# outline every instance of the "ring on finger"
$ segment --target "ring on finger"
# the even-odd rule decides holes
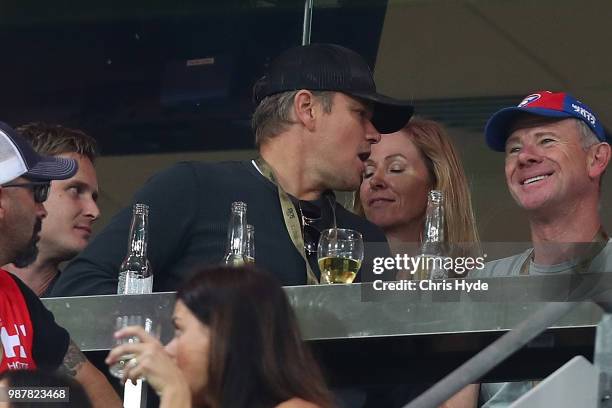
[[[134,357],[129,360],[128,365],[131,368],[133,368],[137,366],[138,365],[138,361],[136,357]]]

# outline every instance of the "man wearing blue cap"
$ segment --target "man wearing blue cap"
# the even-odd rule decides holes
[[[590,108],[568,94],[541,91],[525,97],[518,106],[502,109],[491,117],[485,128],[486,140],[491,149],[505,153],[505,172],[508,188],[518,205],[526,211],[529,221],[533,248],[519,254],[487,263],[483,270],[473,270],[469,277],[493,277],[527,275],[547,275],[576,272],[612,272],[612,244],[604,230],[598,210],[601,192],[601,181],[611,157],[610,140],[597,117]],[[532,388],[532,382],[482,384],[480,398],[484,408],[503,408]]]
[[[487,123],[485,131],[487,143],[491,149],[505,153],[505,172],[508,188],[518,205],[526,211],[529,219],[533,248],[521,254],[488,263],[484,271],[474,271],[480,276],[500,276],[546,274],[572,271],[579,265],[584,265],[585,256],[590,257],[590,271],[612,271],[612,246],[605,231],[598,211],[601,192],[601,181],[611,158],[610,140],[597,117],[590,108],[568,94],[542,91],[528,96],[516,107],[503,109],[493,115]],[[594,242],[598,250],[584,252],[585,245],[574,244]]]

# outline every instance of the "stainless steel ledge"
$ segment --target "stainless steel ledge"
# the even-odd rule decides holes
[[[380,294],[376,300],[363,301],[372,297],[366,284],[285,287],[286,292],[295,311],[305,340],[333,340],[396,336],[436,336],[444,334],[474,334],[508,330],[534,313],[543,303],[534,294],[541,283],[536,280],[511,280],[504,280],[501,289],[502,296],[489,291],[492,296],[484,294],[467,295],[463,293],[434,293],[426,291],[417,291],[386,294]],[[84,351],[111,349],[115,316],[130,314],[151,314],[162,321],[162,340],[167,341],[172,337],[171,317],[174,300],[174,292],[132,296],[120,296],[116,295],[52,298],[42,300],[53,313],[58,323],[66,328]],[[599,307],[589,302],[582,302],[554,326],[563,329],[595,326],[602,314]]]

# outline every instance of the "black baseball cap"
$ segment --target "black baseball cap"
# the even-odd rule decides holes
[[[3,184],[22,176],[35,181],[46,181],[66,179],[72,177],[78,171],[78,166],[76,160],[49,156],[43,156],[38,154],[26,140],[7,124],[0,122],[0,184]]]
[[[265,75],[256,82],[253,89],[254,101],[258,104],[266,97],[278,93],[303,89],[315,91],[336,91],[371,102],[373,106],[372,124],[381,133],[392,133],[401,129],[406,125],[413,113],[414,108],[410,102],[396,99],[377,93],[373,75],[365,60],[357,53],[347,48],[333,44],[311,44],[304,46],[298,46],[285,51],[271,63]]]

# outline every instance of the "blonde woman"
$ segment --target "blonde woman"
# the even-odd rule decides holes
[[[445,199],[445,238],[450,245],[465,245],[464,252],[473,253],[479,241],[467,179],[455,148],[443,127],[437,122],[420,118],[413,118],[402,130],[382,137],[380,142],[372,146],[372,152],[367,161],[362,183],[355,201],[355,211],[383,229],[393,252],[399,252],[398,248],[407,243],[420,243],[424,224],[428,192],[433,189],[443,191]]]
[[[413,256],[420,248],[427,204],[428,192],[433,189],[442,191],[445,198],[445,236],[452,249],[451,256],[477,256],[479,252],[479,241],[467,178],[455,148],[442,125],[434,121],[414,117],[404,128],[397,132],[383,136],[379,143],[372,145],[372,152],[366,163],[363,179],[355,200],[355,211],[383,229],[390,246],[392,253],[407,253]],[[472,408],[476,406],[479,386],[475,384],[466,387],[443,404],[440,408]],[[408,274],[399,273],[397,278],[408,278]]]

